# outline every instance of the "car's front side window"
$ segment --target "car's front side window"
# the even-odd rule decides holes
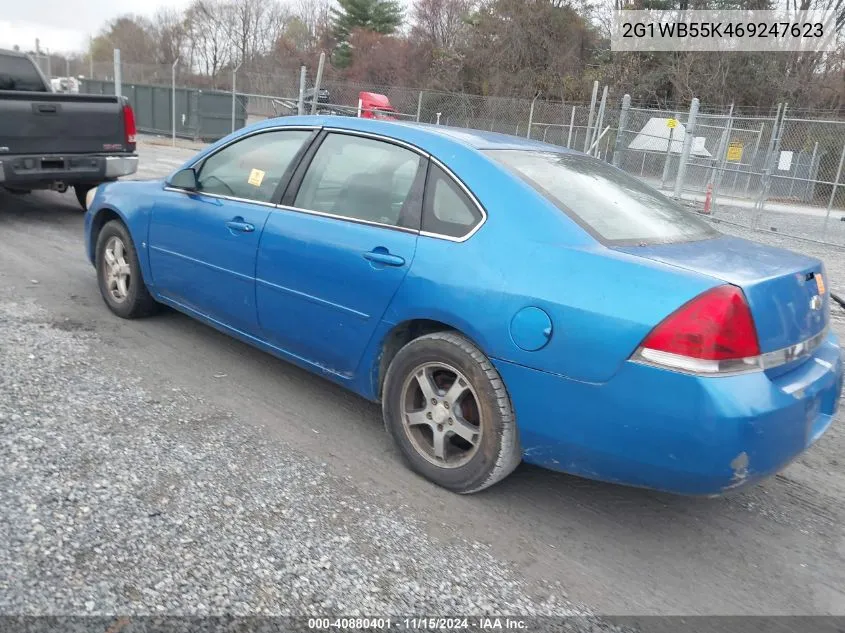
[[[420,155],[406,148],[379,140],[351,135],[332,133],[327,136],[319,148],[303,179],[293,205],[297,208],[327,213],[347,218],[394,226],[417,228],[412,207],[416,204],[413,193],[423,159]]]
[[[271,202],[279,183],[312,132],[307,130],[277,130],[253,135],[235,142],[204,160],[198,175],[198,192],[227,196],[267,203]]]

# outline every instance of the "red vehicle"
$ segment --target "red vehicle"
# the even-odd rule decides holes
[[[398,120],[398,111],[392,107],[387,97],[381,94],[368,92],[359,92],[359,101],[358,116],[361,118],[366,118],[388,120]]]

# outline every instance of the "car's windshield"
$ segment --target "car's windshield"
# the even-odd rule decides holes
[[[716,236],[718,232],[674,201],[630,175],[606,163],[582,154],[532,150],[488,150],[486,154],[506,167],[603,240],[610,242],[646,243],[692,241]]]

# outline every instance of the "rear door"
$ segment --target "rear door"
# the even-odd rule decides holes
[[[282,209],[272,212],[265,227],[258,255],[256,296],[261,329],[266,340],[294,355],[341,375],[351,375],[385,310],[411,266],[416,250],[427,159],[412,149],[390,141],[337,132],[327,134],[308,163],[307,158],[293,182]]]
[[[257,330],[255,299],[255,271],[257,250],[263,228],[278,195],[289,179],[299,157],[314,133],[306,128],[268,131],[242,138],[206,158],[198,168],[198,192],[169,189],[153,209],[149,231],[150,264],[155,287],[161,295],[224,324],[246,333],[255,334]]]

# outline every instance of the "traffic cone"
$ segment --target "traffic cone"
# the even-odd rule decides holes
[[[712,196],[712,182],[707,185],[705,200],[704,203],[703,214],[710,214],[711,210]]]

